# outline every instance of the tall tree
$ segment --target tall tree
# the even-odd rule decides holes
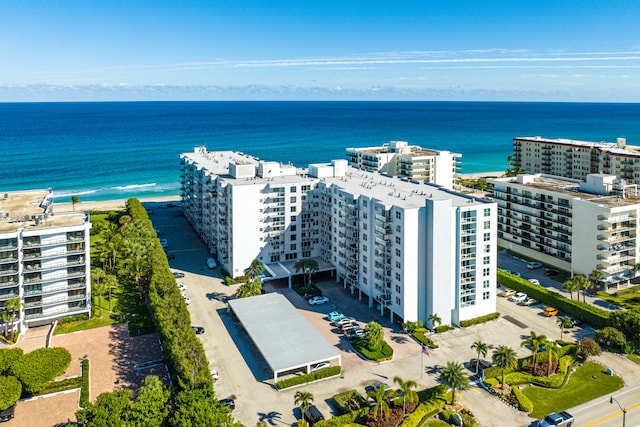
[[[476,340],[471,346],[471,349],[476,351],[477,355],[476,368],[476,373],[480,372],[479,371],[479,364],[481,356],[485,358],[488,352],[488,345],[480,340]]]
[[[8,338],[8,330],[11,317],[7,310],[5,310],[0,312],[0,321],[3,323],[4,327],[4,331],[3,335],[7,338]]]
[[[405,408],[406,402],[418,402],[419,400],[418,395],[413,389],[418,387],[417,381],[411,380],[405,381],[399,376],[394,376],[394,382],[398,384],[402,392],[403,402],[403,419],[405,414]]]
[[[365,331],[367,332],[367,345],[370,350],[378,350],[381,346],[384,339],[384,331],[381,325],[374,321],[370,321],[365,327]]]
[[[137,391],[137,395],[135,400],[130,406],[126,413],[127,425],[136,426],[160,426],[164,425],[168,415],[169,401],[171,395],[169,390],[165,387],[160,379],[156,376],[151,375],[144,378],[141,386]]]
[[[519,166],[515,166],[515,158],[513,155],[509,155],[507,158],[508,163],[508,167],[505,172],[505,176],[509,177],[513,177],[523,173],[523,169]]]
[[[551,376],[551,370],[553,363],[554,357],[557,357],[559,353],[558,354],[558,349],[556,346],[555,342],[551,341],[548,341],[544,344],[546,351],[548,367],[547,372],[547,376]]]
[[[302,272],[304,279],[304,284],[311,283],[311,279],[312,275],[318,271],[319,267],[318,262],[313,259],[302,259],[297,261],[294,265],[294,270],[295,268],[296,273]],[[308,275],[308,281],[306,280]]]
[[[294,398],[294,404],[299,406],[301,414],[302,419],[305,420],[305,426],[307,424],[306,420],[304,414],[309,408],[314,399],[314,397],[312,393],[304,391],[296,391]]]
[[[260,260],[256,259],[254,259],[251,263],[249,267],[247,267],[244,271],[244,275],[249,277],[251,279],[255,279],[259,278],[260,275],[264,274],[265,269],[264,265]]]
[[[593,279],[594,288],[597,289],[598,287],[598,283],[602,278],[604,275],[604,273],[602,271],[595,269],[588,275]]]
[[[572,326],[572,323],[570,319],[566,317],[562,316],[558,316],[557,318],[556,316],[556,322],[558,325],[561,331],[560,340],[564,339],[563,338],[564,329]]]
[[[525,339],[521,343],[521,347],[526,346],[530,346],[534,363],[533,371],[532,374],[535,375],[537,364],[537,354],[540,348],[548,341],[546,335],[538,335],[533,329],[530,333],[530,337]]]
[[[570,297],[572,301],[573,299],[573,292],[578,290],[579,288],[578,284],[576,283],[574,279],[569,279],[564,282],[562,286],[563,290],[570,292]]]
[[[449,361],[442,369],[439,379],[442,383],[446,385],[452,389],[452,397],[451,404],[455,404],[456,390],[465,390],[470,386],[469,377],[465,374],[463,365],[458,362]]]
[[[109,309],[111,312],[112,308],[112,290],[116,288],[118,285],[118,281],[117,276],[112,274],[107,274],[103,281],[105,289],[108,293],[109,305]]]
[[[76,195],[75,195],[71,197],[72,207],[75,212],[75,205],[78,203],[80,203],[80,198]]]
[[[386,384],[381,384],[377,390],[368,391],[367,396],[373,398],[375,402],[372,411],[374,415],[374,419],[378,419],[378,415],[385,419],[389,418],[390,408],[388,402],[389,399],[395,397],[395,392],[389,388],[387,388]]]
[[[248,282],[244,283],[240,286],[236,292],[236,298],[240,299],[241,298],[245,298],[260,295],[262,292],[262,282],[258,279],[253,279]]]
[[[578,274],[574,276],[573,280],[578,290],[582,290],[584,302],[586,302],[586,294],[588,289],[593,286],[592,282],[588,280],[585,276]],[[577,299],[579,300],[579,294]]]
[[[103,281],[99,281],[94,283],[92,283],[92,290],[93,294],[98,296],[99,317],[100,316],[102,316],[102,297],[106,291],[106,286],[103,279]]]
[[[432,329],[434,329],[441,324],[442,324],[442,320],[440,316],[436,313],[432,313],[427,316],[427,320],[431,325]]]
[[[16,313],[19,313],[22,307],[22,302],[20,297],[15,297],[6,301],[5,308],[9,313],[11,317],[11,324],[10,339],[12,340],[14,335],[15,329],[15,321]]]
[[[495,365],[501,368],[502,372],[502,390],[505,386],[505,370],[517,366],[517,362],[516,353],[513,349],[505,345],[501,345],[496,348],[493,352],[492,356],[492,360]]]

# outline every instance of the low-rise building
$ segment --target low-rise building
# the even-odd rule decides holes
[[[541,174],[525,174],[515,177],[491,179],[487,181],[494,185],[494,197],[498,204],[498,242],[500,246],[560,269],[589,276],[594,269],[603,272],[602,282],[610,284],[624,282],[638,275],[636,267],[640,261],[638,234],[640,223],[640,197],[634,184],[629,184],[613,175],[589,174],[584,181]]]
[[[182,154],[182,205],[186,216],[225,270],[232,276],[240,276],[255,258],[261,260],[273,277],[291,277],[295,260],[311,258],[317,260],[322,269],[334,271],[337,282],[391,318],[426,321],[429,314],[438,314],[446,324],[495,312],[496,224],[496,204],[463,195],[432,185],[355,169],[344,160],[313,164],[304,169],[262,160],[237,152],[209,152],[199,146],[194,152]]]
[[[0,311],[8,311],[7,302],[16,298],[20,298],[21,306],[15,315],[16,325],[22,328],[43,325],[66,316],[91,313],[90,294],[90,240],[89,233],[91,226],[88,213],[79,211],[55,212],[50,190],[36,190],[0,193]]]
[[[425,149],[419,146],[410,145],[404,141],[391,141],[381,146],[358,148],[347,148],[346,153],[351,166],[358,169],[371,172],[379,172],[385,175],[406,177],[412,180],[417,180],[438,185],[448,189],[452,188],[454,178],[459,170],[462,155],[443,150]]]

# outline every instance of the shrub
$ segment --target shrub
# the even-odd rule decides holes
[[[402,323],[402,327],[407,333],[411,334],[417,329],[423,328],[423,323],[420,319],[416,321],[409,321]]]
[[[366,405],[366,401],[363,396],[359,394],[356,390],[350,390],[345,392],[337,394],[332,397],[335,404],[341,414],[345,414],[352,411],[359,409],[365,405]]]
[[[89,393],[90,389],[89,378],[89,360],[85,358],[81,362],[81,386],[79,404],[80,408],[86,408],[90,403],[90,398]]]
[[[6,348],[0,349],[0,374],[8,372],[14,363],[18,360],[23,357],[23,349],[15,347],[17,348]]]
[[[358,410],[326,420],[321,420],[314,425],[317,427],[341,427],[349,425],[355,422],[360,419],[366,415],[370,412],[371,408],[367,406]]]
[[[427,329],[423,327],[422,328],[418,328],[414,330],[411,334],[416,339],[423,344],[433,349],[435,349],[439,347],[439,346],[432,341],[431,338],[426,335],[427,331]]]
[[[278,381],[276,384],[277,388],[280,390],[297,385],[304,384],[317,380],[333,376],[339,375],[341,372],[341,366],[332,366],[316,372],[296,376]]]
[[[400,427],[414,427],[418,426],[423,419],[431,417],[439,412],[445,404],[444,400],[440,398],[435,398],[419,404],[415,410],[405,418],[403,422],[400,425]]]
[[[89,319],[89,315],[87,314],[83,314],[79,315],[66,317],[59,319],[58,324],[61,325],[71,323],[78,321],[84,321]]]
[[[435,333],[440,333],[448,331],[448,330],[452,328],[448,325],[439,325],[434,329]]]
[[[495,312],[486,315],[466,320],[464,320],[460,321],[460,326],[462,327],[466,327],[494,320],[500,317],[500,313],[499,312]]]
[[[19,399],[21,395],[22,389],[20,382],[16,377],[12,376],[0,376],[0,411],[7,409],[15,404]]]
[[[531,412],[533,409],[533,404],[522,392],[518,387],[512,387],[512,393],[514,397],[518,403],[518,409],[527,413]]]
[[[48,382],[53,380],[64,372],[69,366],[71,362],[71,354],[64,348],[54,347],[52,348],[41,348],[28,353],[14,363],[12,371],[24,386],[25,391],[29,393],[35,393],[45,388]]]

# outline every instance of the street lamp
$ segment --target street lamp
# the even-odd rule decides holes
[[[623,427],[626,427],[626,409],[622,407],[620,403],[614,398],[611,395],[610,400],[610,404],[613,404],[614,400],[616,402],[623,413]]]

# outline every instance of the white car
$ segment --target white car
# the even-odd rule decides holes
[[[330,302],[328,301],[330,300],[326,297],[314,296],[308,300],[308,303],[311,305],[318,305],[322,304]]]
[[[215,269],[217,265],[215,259],[213,258],[208,258],[206,262],[207,263],[207,267],[211,269]]]
[[[185,294],[183,292],[182,296],[185,301],[186,305],[190,305],[191,302],[189,297]]]
[[[182,283],[178,283],[177,285],[179,290],[182,292],[186,291],[187,289],[187,287],[183,284]]]
[[[526,267],[531,270],[541,268],[542,266],[543,265],[539,262],[536,262],[532,261],[527,263]]]
[[[519,303],[526,300],[528,298],[527,294],[521,292],[517,292],[516,294],[510,297],[509,296],[509,301]]]
[[[219,379],[219,374],[217,370],[215,369],[211,369],[211,375],[214,380],[215,381]]]
[[[315,372],[329,367],[332,365],[328,362],[322,362],[314,366],[312,366],[310,372]]]
[[[540,285],[540,282],[536,279],[528,279],[529,282],[535,285]]]

